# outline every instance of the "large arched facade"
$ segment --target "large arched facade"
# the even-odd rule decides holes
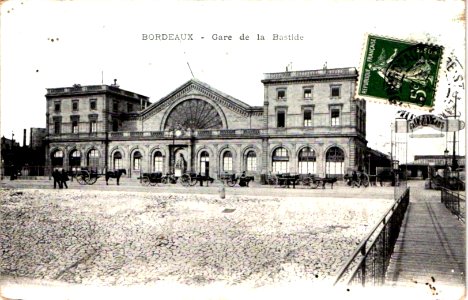
[[[192,79],[151,105],[144,96],[113,88],[115,94],[106,92],[102,95],[89,94],[78,99],[75,93],[52,95],[48,101],[64,101],[86,103],[62,118],[54,111],[48,111],[51,121],[48,128],[50,137],[46,157],[50,166],[72,169],[86,167],[98,170],[125,169],[127,176],[137,178],[142,173],[152,172],[171,173],[175,171],[177,159],[184,157],[184,170],[194,173],[202,173],[216,178],[223,173],[240,173],[244,171],[258,181],[272,173],[311,174],[322,177],[341,177],[350,170],[362,163],[362,156],[366,149],[365,131],[357,126],[356,111],[365,112],[365,104],[347,96],[352,94],[348,88],[354,84],[353,77],[343,78],[321,76],[317,81],[312,72],[296,81],[279,73],[268,79],[263,80],[266,95],[260,106],[252,106],[213,88],[205,83]],[[73,124],[65,124],[70,119],[79,123],[77,130],[65,135],[54,135],[53,130],[56,122],[62,128],[69,128]],[[314,91],[321,89],[328,91],[332,83],[336,93],[342,91],[339,98],[314,97]],[[105,99],[112,101],[112,112],[98,109],[105,106]],[[92,123],[97,131],[89,130]],[[123,99],[128,102],[117,103]],[[80,111],[85,107],[90,109]]]

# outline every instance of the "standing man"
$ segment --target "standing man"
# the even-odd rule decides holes
[[[58,170],[56,169],[55,168],[52,174],[52,175],[54,182],[54,189],[56,189],[58,184],[59,189],[60,188],[62,188],[62,184],[60,178],[60,174]]]
[[[61,189],[64,185],[68,190],[68,187],[66,181],[70,180],[69,179],[69,178],[65,170],[66,169],[62,169],[62,171],[60,175],[61,185]]]

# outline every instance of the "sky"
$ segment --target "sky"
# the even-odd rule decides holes
[[[261,82],[264,73],[285,71],[286,66],[293,70],[321,69],[326,62],[328,68],[355,67],[359,69],[366,34],[373,34],[401,39],[434,43],[445,46],[446,53],[452,52],[465,67],[465,39],[464,2],[459,1],[172,1],[31,1],[21,0],[4,2],[0,11],[0,67],[1,135],[10,138],[13,131],[17,141],[22,141],[24,128],[45,127],[46,89],[76,85],[112,84],[115,78],[121,88],[148,96],[154,103],[193,77],[187,63],[189,63],[194,77],[250,105],[263,106],[263,86]],[[398,109],[389,105],[367,102],[367,138],[369,146],[385,153],[390,152],[391,124]],[[415,154],[443,154],[448,138],[408,138],[408,149],[399,149],[400,161],[411,160]],[[192,34],[194,41],[165,41],[143,40],[143,34]],[[442,110],[447,81],[439,82],[435,113]],[[272,34],[304,36],[301,41],[272,41]],[[231,35],[233,40],[213,40],[214,33],[221,36]],[[465,129],[459,133],[463,138],[458,149],[464,153]],[[438,133],[431,129],[423,129],[417,133]],[[249,35],[250,40],[239,40],[242,34]],[[257,33],[263,35],[266,40],[256,40]],[[409,110],[418,115],[426,112],[418,110]],[[463,108],[464,119],[464,96],[459,106]]]

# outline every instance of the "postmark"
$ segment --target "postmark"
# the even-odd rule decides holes
[[[431,110],[435,103],[439,71],[443,55],[443,47],[441,46],[393,39],[372,35],[368,35],[357,88],[357,95],[362,98],[397,105],[404,107],[416,107]]]

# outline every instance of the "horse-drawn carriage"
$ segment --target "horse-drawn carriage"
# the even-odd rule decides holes
[[[330,184],[332,189],[333,189],[333,184],[337,182],[337,178],[335,177],[319,177],[312,175],[309,174],[302,179],[302,184],[311,188],[311,189],[315,189],[319,187],[320,186],[322,186],[322,189],[325,189],[326,183]]]
[[[254,181],[254,177],[252,176],[246,176],[244,172],[239,176],[238,176],[234,173],[230,173],[224,172],[226,173],[220,174],[220,180],[224,182],[224,184],[228,185],[229,187],[233,187],[237,184],[242,187],[248,187],[250,182],[250,181]]]
[[[282,187],[288,187],[292,185],[294,189],[296,185],[302,185],[314,189],[318,188],[319,186],[325,187],[327,183],[331,185],[331,188],[333,188],[334,183],[337,182],[337,178],[331,177],[319,177],[312,174],[298,175],[296,174],[285,173],[281,174],[269,174],[266,180],[266,184]]]
[[[353,175],[351,174],[346,174],[344,175],[344,179],[348,186],[352,186],[353,182],[353,180],[357,182],[354,183],[359,187],[362,186],[367,187],[371,184],[370,183],[369,175],[364,172],[362,172],[358,171],[357,173],[356,171],[356,178],[353,179]]]
[[[96,182],[98,178],[104,176],[106,181],[106,185],[108,185],[108,180],[115,177],[117,185],[119,185],[120,178],[123,174],[127,174],[125,169],[120,169],[112,171],[107,171],[103,173],[98,173],[98,171],[94,169],[82,168],[79,170],[70,172],[68,175],[76,179],[79,184],[84,185],[92,185]]]
[[[175,174],[169,173],[164,175],[160,172],[153,173],[143,173],[141,177],[137,178],[141,180],[141,185],[146,185],[157,186],[159,183],[164,184],[169,184],[167,183],[175,184],[179,182],[182,185],[187,187],[196,185],[199,181],[200,185],[207,181],[213,183],[214,179],[208,176],[203,175],[194,173],[185,173],[180,176],[175,176]]]

